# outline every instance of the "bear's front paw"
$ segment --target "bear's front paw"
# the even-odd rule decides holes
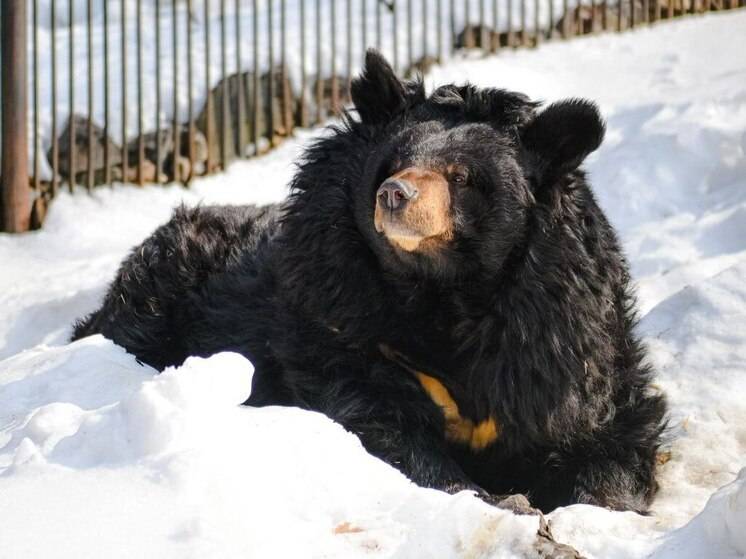
[[[503,495],[484,495],[480,494],[479,497],[484,501],[500,509],[508,510],[517,515],[534,515],[539,517],[539,526],[534,548],[539,558],[554,559],[582,559],[581,555],[571,546],[557,542],[551,532],[550,526],[543,514],[539,509],[532,507],[527,497],[523,494]]]

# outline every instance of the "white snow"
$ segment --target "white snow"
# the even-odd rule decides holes
[[[96,307],[124,254],[163,221],[176,204],[262,202],[283,199],[298,151],[318,132],[303,132],[267,156],[233,165],[225,174],[201,180],[188,190],[175,186],[142,189],[126,186],[58,196],[43,230],[19,236],[0,236],[0,557],[246,557],[522,557],[528,554],[538,520],[490,508],[466,492],[455,496],[415,487],[394,469],[367,455],[355,437],[321,415],[288,408],[250,408],[239,406],[249,392],[252,366],[234,353],[192,360],[159,376],[107,340],[97,336],[66,345],[72,321]],[[661,491],[649,517],[579,505],[558,510],[549,516],[555,537],[594,558],[733,559],[746,556],[746,60],[746,15],[743,11],[693,18],[621,35],[592,37],[489,58],[451,63],[432,72],[428,84],[468,80],[479,84],[518,89],[548,101],[574,95],[596,99],[608,121],[607,141],[587,164],[599,200],[620,233],[637,283],[643,316],[640,326],[662,389],[671,400],[670,460],[660,468]]]

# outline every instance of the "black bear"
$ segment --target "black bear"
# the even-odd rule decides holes
[[[627,266],[614,233],[595,200],[580,164],[602,141],[605,127],[594,104],[570,99],[543,108],[523,95],[505,90],[446,85],[427,96],[421,81],[400,81],[380,55],[369,51],[363,73],[351,86],[357,118],[349,115],[307,150],[292,184],[292,194],[282,206],[182,208],[125,260],[100,309],[77,325],[74,338],[100,332],[158,370],[189,357],[230,350],[246,355],[257,367],[249,405],[287,404],[322,412],[359,436],[367,450],[399,469],[418,484],[450,491],[473,489],[483,495],[526,494],[542,511],[577,502],[644,512],[656,491],[655,466],[666,414],[664,398],[651,386],[651,372],[634,331],[635,313]]]

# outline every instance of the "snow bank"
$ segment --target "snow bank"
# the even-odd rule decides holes
[[[397,552],[401,557],[436,555],[453,550],[471,556],[523,557],[531,551],[539,520],[534,517],[518,517],[488,506],[466,492],[455,497],[415,487],[396,470],[366,454],[356,438],[320,414],[281,408],[250,409],[239,405],[249,396],[253,366],[239,354],[222,353],[206,359],[190,358],[182,366],[159,375],[98,335],[59,348],[40,347],[0,362],[0,442],[0,508],[6,512],[0,531],[1,557],[55,556],[98,557],[104,548],[108,556],[173,557],[309,557],[331,552],[340,558]]]
[[[684,527],[672,534],[661,548],[653,555],[653,559],[698,559],[704,557],[719,557],[723,559],[735,559],[746,556],[746,468],[740,472],[737,480],[718,491],[710,498],[703,512]]]
[[[300,148],[317,133],[303,133],[266,156],[232,165],[227,173],[198,181],[193,188],[99,188],[91,195],[62,193],[53,203],[45,229],[20,236],[0,235],[0,446],[0,558],[113,556],[400,557],[520,557],[528,554],[538,521],[490,508],[466,493],[455,496],[413,487],[400,473],[366,454],[357,439],[321,415],[285,408],[250,409],[238,405],[247,395],[252,367],[242,358],[228,353],[190,362],[160,377],[100,336],[65,345],[74,319],[95,309],[124,254],[168,217],[176,204],[266,202],[283,199]],[[648,517],[577,505],[550,514],[554,536],[591,557],[607,559],[708,557],[730,559],[745,555],[746,499],[746,441],[746,285],[746,58],[746,13],[734,12],[694,18],[618,36],[593,37],[436,68],[427,83],[470,80],[479,84],[518,89],[549,101],[571,95],[596,99],[608,121],[607,142],[589,161],[588,170],[600,202],[618,230],[637,282],[643,316],[640,326],[662,389],[671,401],[670,458],[661,467],[661,491]]]

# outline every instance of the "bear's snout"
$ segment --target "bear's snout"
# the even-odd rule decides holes
[[[443,174],[429,169],[412,166],[400,171],[384,180],[376,192],[374,223],[376,231],[383,234],[392,245],[409,252],[420,250],[451,238],[453,226],[450,208],[451,201],[447,179]],[[431,241],[424,245],[423,241]]]
[[[388,178],[377,191],[377,200],[383,209],[393,211],[402,209],[406,206],[407,202],[417,197],[419,192],[410,182],[402,179]]]

